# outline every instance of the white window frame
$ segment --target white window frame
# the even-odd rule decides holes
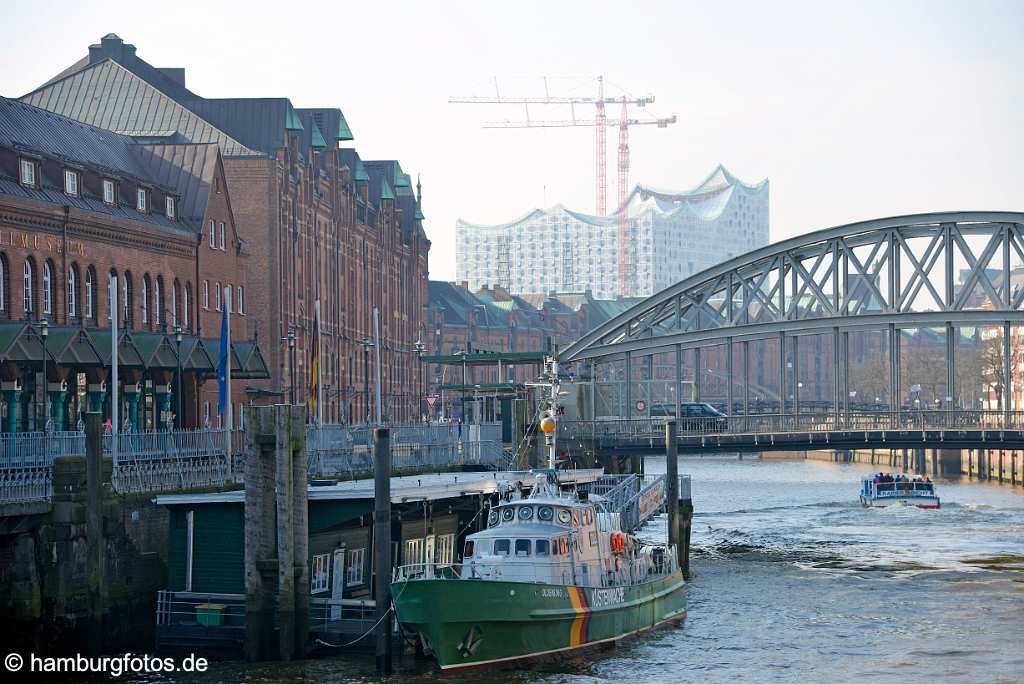
[[[345,568],[346,575],[345,582],[346,587],[364,584],[365,547],[356,549],[348,549]]]
[[[225,223],[220,221],[219,226],[219,238],[220,246],[219,244],[221,250],[226,250],[226,236]]]
[[[409,539],[405,541],[402,565],[409,567],[413,572],[417,571],[422,567],[423,561],[423,555],[425,543],[425,539],[421,538]]]
[[[216,249],[216,222],[211,219],[209,225],[209,244],[211,249]]]
[[[53,311],[52,292],[53,292],[52,283],[52,270],[48,261],[43,261],[42,278],[43,312],[46,315],[52,315]]]
[[[91,270],[86,267],[85,284],[85,306],[84,317],[91,320],[94,316],[93,308],[94,288],[94,284]]]
[[[202,284],[202,306],[204,310],[209,310],[210,306],[209,289],[209,280],[204,280]]]
[[[178,303],[178,290],[180,286],[176,287],[172,284],[171,296],[172,300],[170,309],[171,317],[170,323],[172,327],[172,329],[178,327],[178,317],[177,313]]]
[[[455,536],[453,532],[448,534],[440,535],[436,536],[435,555],[436,563],[440,566],[444,566],[451,565],[454,561],[454,550]]]
[[[19,178],[21,185],[28,187],[36,187],[36,163],[27,159],[20,159],[19,169],[20,167]]]
[[[243,286],[240,285],[236,287],[237,307],[236,307],[238,315],[244,315],[244,291]]]
[[[148,325],[149,321],[149,295],[148,278],[144,276],[142,280],[141,305],[141,309],[142,325]]]
[[[76,171],[69,169],[64,169],[64,188],[65,194],[72,196],[78,196],[79,192],[79,175]]]
[[[190,290],[187,283],[186,283],[183,289],[183,296],[182,327],[187,329],[190,328],[189,308],[190,306]]]
[[[31,261],[27,260],[24,262],[23,275],[23,297],[24,313],[31,314],[34,308],[33,286],[34,272]]]
[[[229,314],[233,312],[232,306],[233,308],[232,286],[226,283],[225,288],[224,304],[227,309]]]
[[[154,326],[160,326],[162,319],[161,302],[162,304],[162,290],[160,277],[159,276],[153,280],[153,322]]]
[[[143,188],[137,188],[136,201],[137,210],[141,213],[147,213],[148,202],[147,191]]]
[[[68,316],[71,318],[77,318],[77,281],[73,267],[68,269],[67,279],[68,293],[68,300],[67,304],[68,310]]]
[[[114,181],[107,179],[103,179],[103,201],[110,206],[116,204],[116,193]]]
[[[175,201],[174,197],[170,196],[165,196],[165,214],[167,218],[172,220],[175,219],[176,214],[175,209]]]
[[[221,311],[222,307],[221,286],[220,282],[215,283],[214,295],[215,311]]]
[[[209,426],[210,422],[210,400],[204,400],[203,405],[203,417],[204,421],[203,423],[203,427]]]
[[[326,592],[329,588],[330,566],[330,554],[315,554],[312,559],[310,571],[310,594],[316,594]]]

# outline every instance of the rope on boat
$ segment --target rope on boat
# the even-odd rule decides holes
[[[319,637],[315,639],[316,643],[331,648],[344,648],[355,644],[374,632],[384,619],[390,615],[393,610],[393,606],[389,606],[388,610],[377,621],[370,629],[356,639],[345,644],[333,644],[320,639]]]

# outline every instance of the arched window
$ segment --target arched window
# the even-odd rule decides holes
[[[175,278],[171,294],[172,296],[172,300],[170,309],[171,319],[170,323],[173,328],[178,328],[180,318],[178,309],[180,298],[180,282]]]
[[[0,314],[6,315],[8,312],[7,300],[8,288],[8,264],[6,254],[0,254]]]
[[[95,286],[95,272],[94,267],[90,265],[86,271],[85,282],[85,307],[84,316],[87,320],[91,320],[95,318],[94,306]]]
[[[191,300],[191,287],[190,283],[186,283],[183,301],[183,316],[182,314],[183,326],[185,329],[190,331],[192,329],[190,316]]]
[[[123,325],[129,325],[133,323],[133,312],[132,301],[134,292],[133,288],[131,272],[126,270],[123,276],[122,291],[122,298],[123,302],[121,312]]]
[[[162,276],[157,276],[154,286],[154,299],[153,304],[154,310],[153,321],[155,327],[159,327],[163,318],[164,307],[163,290],[163,283]]]
[[[77,272],[78,268],[76,264],[72,264],[68,271],[67,294],[67,310],[69,318],[77,318],[78,314],[78,294],[77,290],[78,286],[78,277]]]
[[[23,279],[23,292],[24,312],[27,316],[32,313],[34,308],[34,300],[33,296],[34,286],[34,261],[30,258],[24,262]]]
[[[149,294],[150,288],[149,284],[150,280],[148,274],[144,274],[142,283],[141,300],[141,321],[143,326],[148,326],[149,322]]]
[[[50,262],[48,260],[43,263],[43,292],[43,315],[51,315],[53,311],[52,284],[52,271]]]

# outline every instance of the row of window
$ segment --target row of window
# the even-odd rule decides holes
[[[33,188],[38,188],[38,162],[22,158],[20,162],[20,181],[23,186]],[[81,173],[77,170],[65,168],[64,173],[64,193],[70,196],[81,197]],[[103,193],[103,203],[110,205],[118,204],[117,191],[117,183],[111,179],[102,179]],[[136,208],[139,213],[150,213],[150,191],[139,186],[136,190]],[[165,216],[173,221],[176,217],[176,207],[175,198],[168,195],[165,199]]]
[[[226,227],[224,222],[219,222],[219,232],[217,222],[213,220],[209,220],[209,245],[211,249],[215,249],[226,250]],[[218,244],[218,235],[219,237],[219,247]]]
[[[344,560],[344,581],[339,588],[362,585],[364,580],[365,548],[347,550],[347,558],[341,557],[345,550],[338,550],[339,561]],[[315,594],[325,592],[331,587],[331,554],[317,554],[313,556],[310,577],[310,593]],[[335,577],[336,582],[341,578]]]
[[[245,314],[244,287],[239,284],[233,291],[230,283],[222,286],[220,282],[215,282],[213,289],[213,308],[217,311],[222,311],[222,294],[229,313]],[[211,310],[211,303],[210,280],[204,280],[202,284],[202,305],[204,310]]]
[[[465,546],[464,558],[481,558],[489,555],[502,556],[529,557],[533,555],[541,557],[568,555],[570,547],[570,540],[566,535],[551,539],[517,539],[513,540],[507,539],[484,540],[478,541],[468,540]]]

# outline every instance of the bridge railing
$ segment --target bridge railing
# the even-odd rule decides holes
[[[687,418],[676,419],[678,436],[744,435],[856,431],[927,431],[944,430],[971,431],[1024,430],[1024,411],[976,410],[903,410],[888,412],[844,412],[765,414]],[[624,420],[562,421],[558,423],[559,439],[633,442],[663,440],[665,418],[640,418]]]

